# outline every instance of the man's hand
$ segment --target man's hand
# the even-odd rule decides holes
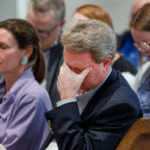
[[[93,68],[87,68],[83,70],[80,74],[77,74],[70,69],[64,62],[62,66],[61,65],[60,71],[57,82],[57,86],[61,96],[61,100],[62,99],[74,98],[79,90],[82,83],[84,79],[91,70]]]

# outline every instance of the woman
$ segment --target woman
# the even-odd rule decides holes
[[[132,20],[131,25],[131,33],[133,37],[135,44],[136,47],[138,48],[140,56],[140,69],[139,67],[138,73],[135,80],[134,87],[133,87],[137,93],[138,94],[142,110],[143,110],[143,114],[145,117],[149,116],[150,118],[150,60],[149,62],[150,58],[150,3],[146,3],[142,8],[138,10],[135,16]]]
[[[109,25],[113,30],[113,24],[110,16],[108,12],[102,7],[96,5],[90,4],[86,4],[88,5],[84,5],[76,9],[75,13],[74,14],[73,20],[86,19],[94,19],[102,21]],[[115,68],[115,69],[120,71],[121,72],[129,72],[134,75],[138,72],[137,71],[133,64],[131,63],[120,54],[117,51],[113,60],[113,68]]]
[[[49,97],[46,91],[38,84],[43,81],[45,72],[45,65],[44,60],[39,47],[39,39],[37,33],[35,29],[31,24],[24,20],[18,19],[11,19],[4,21],[0,22],[0,73],[4,76],[0,83],[0,143],[4,145],[7,150],[39,150],[41,146],[46,138],[49,132],[49,127],[45,118],[44,113],[51,109],[51,105]]]

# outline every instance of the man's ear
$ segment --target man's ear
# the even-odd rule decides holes
[[[109,56],[106,57],[103,61],[104,62],[102,62],[104,67],[103,68],[105,73],[109,71],[111,64],[112,58],[113,57],[109,55]]]
[[[112,58],[113,57],[109,55],[109,56],[106,57],[103,61],[104,66],[108,65],[109,67],[111,64]]]
[[[33,46],[30,45],[26,47],[25,50],[25,56],[29,58],[30,58],[30,57],[32,54],[33,50]]]
[[[110,55],[106,57],[103,61],[103,65],[106,71],[108,71],[110,68],[112,59],[112,55],[111,57]]]
[[[66,20],[64,18],[60,25],[61,29],[63,28],[65,23],[66,23]]]

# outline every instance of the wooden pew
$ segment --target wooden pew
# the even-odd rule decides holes
[[[114,150],[150,150],[150,118],[139,118],[129,129],[122,139],[121,140],[116,149]]]

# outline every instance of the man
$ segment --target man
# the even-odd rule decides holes
[[[65,14],[65,5],[63,0],[31,0],[28,10],[27,18],[36,28],[39,34],[41,50],[42,50],[45,57],[47,71],[46,74],[46,84],[45,82],[43,83],[46,87],[48,91],[52,101],[53,106],[57,105],[56,104],[56,100],[58,95],[57,90],[55,85],[59,69],[63,61],[63,49],[61,43],[60,45],[59,37],[61,33],[63,27],[65,23],[65,18],[64,20]]]
[[[57,104],[58,107],[46,113],[52,136],[49,137],[55,139],[60,150],[113,150],[116,146],[121,138],[136,119],[142,116],[137,97],[120,73],[111,68],[111,62],[115,53],[116,45],[116,38],[114,33],[110,27],[102,22],[95,20],[80,20],[80,21],[73,23],[63,35],[62,38],[62,42],[64,46],[64,62],[59,74],[57,84],[62,99]]]

